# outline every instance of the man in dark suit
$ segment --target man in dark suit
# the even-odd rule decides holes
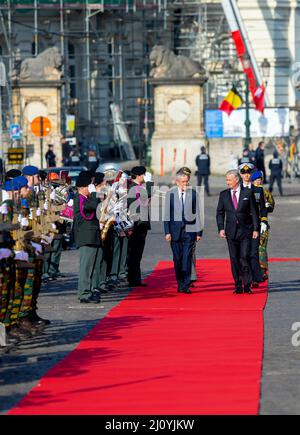
[[[218,229],[220,237],[227,240],[231,264],[232,273],[235,284],[235,293],[252,293],[251,288],[252,276],[250,262],[250,258],[251,240],[259,238],[259,222],[253,193],[251,189],[241,189],[239,173],[235,170],[231,170],[226,175],[226,180],[228,188],[220,193],[216,216]]]
[[[195,242],[200,240],[202,236],[199,201],[196,191],[188,187],[190,178],[184,171],[179,171],[176,177],[176,186],[166,193],[165,207],[164,228],[166,241],[171,243],[171,247],[173,254],[174,265],[178,287],[178,292],[190,293],[193,250]]]

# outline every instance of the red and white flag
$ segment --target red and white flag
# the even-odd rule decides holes
[[[256,90],[253,97],[253,100],[257,110],[262,113],[264,112],[264,108],[265,104],[264,105],[265,95],[265,87],[264,85],[260,85]]]

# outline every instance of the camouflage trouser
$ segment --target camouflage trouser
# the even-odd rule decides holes
[[[33,262],[35,265],[35,273],[33,285],[33,289],[32,302],[31,306],[32,310],[36,310],[37,308],[37,301],[40,291],[42,283],[42,279],[43,269],[44,260],[42,259],[34,259]]]
[[[9,301],[10,295],[9,281],[10,277],[10,268],[7,262],[2,260],[0,262],[0,322],[3,323],[5,319]]]
[[[26,280],[24,286],[24,290],[23,297],[21,305],[18,316],[20,319],[24,318],[28,316],[32,310],[32,306],[33,290],[35,274],[35,268],[29,268],[28,270],[27,268],[27,273]],[[31,263],[33,262],[33,258],[29,258],[29,262]]]
[[[10,319],[10,324],[13,325],[17,322],[22,303],[24,296],[24,289],[26,281],[27,275],[27,269],[24,269],[16,267],[16,276],[14,290],[14,296],[12,304]]]
[[[13,304],[15,289],[15,268],[14,261],[9,259],[5,263],[2,269],[1,278],[2,283],[1,294],[1,320],[3,324],[7,327],[11,325],[11,315]]]

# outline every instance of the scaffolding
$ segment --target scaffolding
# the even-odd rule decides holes
[[[206,103],[207,107],[219,104],[211,89],[220,92],[219,85],[224,60],[234,59],[234,52],[220,1],[216,0],[177,1],[173,0],[83,0],[79,1],[27,0],[0,0],[0,54],[8,73],[8,82],[7,91],[3,98],[3,126],[7,133],[12,120],[11,93],[12,86],[11,79],[12,71],[26,57],[35,57],[47,47],[55,45],[59,47],[63,58],[62,72],[64,77],[61,96],[62,118],[62,136],[67,137],[65,118],[70,114],[76,116],[76,134],[83,149],[95,148],[102,155],[108,150],[113,154],[118,152],[113,143],[113,125],[110,106],[113,102],[119,106],[138,155],[142,156],[153,129],[153,111],[152,90],[148,82],[150,69],[149,54],[153,45],[158,44],[167,45],[177,53],[186,55],[199,61],[206,67],[211,79],[206,86]],[[20,41],[20,34],[30,35],[30,41]]]

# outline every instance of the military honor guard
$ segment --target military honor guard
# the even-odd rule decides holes
[[[259,237],[251,240],[251,247],[250,256],[251,260],[252,282],[252,287],[257,289],[259,283],[263,281],[263,276],[262,271],[260,265],[259,257],[260,235],[263,235],[267,228],[267,210],[265,204],[265,198],[263,188],[259,186],[255,186],[251,181],[251,175],[254,170],[254,165],[245,163],[239,166],[239,170],[242,181],[241,182],[241,189],[249,189],[253,192],[255,201],[256,211],[257,215],[259,219]]]
[[[146,284],[142,282],[141,269],[140,265],[142,258],[146,240],[147,234],[151,228],[149,212],[150,202],[152,192],[151,191],[154,184],[151,175],[144,166],[137,166],[131,169],[131,182],[128,188],[128,195],[127,202],[129,214],[132,218],[134,222],[128,245],[128,279],[129,285],[133,287],[138,286],[146,286]]]
[[[101,201],[97,196],[97,190],[93,182],[93,174],[89,171],[84,171],[79,174],[76,184],[78,191],[74,198],[74,228],[75,242],[76,246],[79,250],[80,260],[78,290],[78,297],[81,303],[99,303],[101,299],[101,293],[99,293],[101,264],[103,256],[103,248],[100,233],[100,226],[97,214],[97,209]]]
[[[260,267],[262,271],[263,275],[262,277],[263,281],[268,280],[268,254],[267,250],[270,233],[270,225],[268,221],[268,214],[273,213],[275,206],[275,202],[273,196],[263,185],[263,173],[257,170],[252,173],[251,177],[251,181],[255,187],[263,188],[265,204],[265,206],[267,213],[267,219],[261,224],[262,228],[260,238],[259,253],[259,257]]]

